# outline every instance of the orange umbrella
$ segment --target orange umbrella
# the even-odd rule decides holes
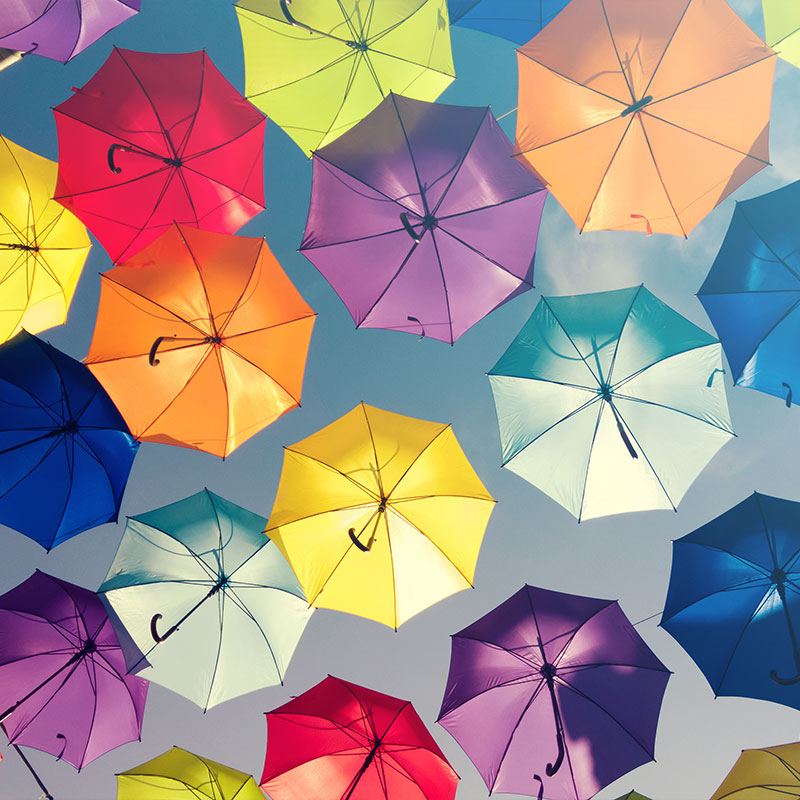
[[[724,0],[573,0],[546,28],[518,50],[519,102],[515,152],[540,176],[581,230],[613,229],[686,235],[723,199],[768,163],[768,130],[775,52],[751,31]]]
[[[112,397],[136,438],[199,449],[222,457],[289,410],[299,405],[305,364],[315,313],[304,301],[262,239],[241,237],[175,225],[134,257],[103,274],[98,319],[86,363]]]

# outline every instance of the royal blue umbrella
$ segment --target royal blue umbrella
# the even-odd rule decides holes
[[[568,4],[569,0],[449,0],[448,7],[451,24],[472,28],[507,39],[519,45],[526,43],[544,27]]]
[[[716,694],[769,700],[800,709],[800,652],[798,644],[800,613],[800,503],[756,493],[700,528],[674,542],[672,572],[661,625],[684,647],[703,673]]]
[[[719,337],[727,357],[735,384],[783,398],[788,408],[792,403],[793,391],[800,397],[800,361],[797,357],[797,343],[800,337],[800,229],[796,223],[800,214],[800,180],[775,191],[737,204],[722,246],[698,295]]]
[[[88,368],[35,336],[23,331],[0,347],[0,523],[15,529],[49,550],[76,534],[102,523],[116,520],[123,492],[138,445],[132,438],[124,421],[103,388]]]

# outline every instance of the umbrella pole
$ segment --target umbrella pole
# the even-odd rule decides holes
[[[203,598],[199,601],[163,634],[159,634],[157,630],[157,623],[163,616],[159,613],[154,614],[151,619],[150,628],[151,635],[155,642],[159,643],[170,637],[174,633],[178,630],[179,626],[187,619],[205,602],[211,597],[215,595],[221,588],[227,584],[228,579],[224,578],[216,583]]]
[[[792,685],[800,682],[800,652],[789,612],[785,594],[785,589],[783,579],[779,577],[776,583],[776,587],[783,606],[792,647],[794,659],[797,671],[795,676],[788,678],[782,678],[778,676],[776,670],[772,670],[770,674],[773,681],[781,685]]]
[[[16,752],[33,777],[36,782],[43,793],[42,800],[54,800],[52,796],[20,748],[20,747],[15,744],[11,743],[9,738],[9,741]],[[8,736],[4,727],[3,728],[3,732]]]
[[[374,758],[381,743],[382,739],[378,739],[373,746],[355,777],[346,795],[341,800],[350,800],[350,799],[358,784],[361,778],[364,774]]]
[[[555,691],[554,681],[555,667],[547,661],[541,638],[537,636],[538,642],[542,657],[543,663],[541,673],[546,681],[550,695],[553,708],[554,717],[556,728],[556,736],[558,751],[555,762],[546,764],[546,773],[548,777],[552,777],[557,773],[561,766],[565,755],[565,751],[562,720]]]

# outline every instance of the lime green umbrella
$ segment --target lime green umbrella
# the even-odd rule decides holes
[[[417,100],[434,101],[454,78],[446,0],[339,0],[330,3],[319,0],[239,0],[236,5],[245,53],[246,95],[308,153],[334,140],[366,116],[391,91]]]
[[[765,41],[777,51],[780,57],[800,68],[800,4],[794,0],[762,0],[765,26]]]
[[[616,800],[648,800],[650,799],[642,795],[637,792],[633,790],[623,795]]]

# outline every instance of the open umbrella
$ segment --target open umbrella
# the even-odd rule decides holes
[[[434,101],[454,78],[446,0],[341,0],[335,3],[322,3],[317,0],[238,0],[236,6],[245,51],[246,95],[308,153],[340,136],[379,104],[390,91],[423,100]]]
[[[550,800],[585,800],[634,767],[654,759],[654,742],[661,701],[670,674],[638,634],[616,602],[551,591],[527,585],[495,609],[452,636],[450,670],[438,722],[457,740],[478,769],[489,790],[544,797]]]
[[[622,0],[573,0],[539,35],[518,50],[519,82],[516,152],[540,176],[581,230],[615,229],[686,235],[722,200],[768,163],[768,129],[775,53],[749,29],[724,0],[659,0],[655,4]]]
[[[116,556],[99,591],[104,594],[124,628],[141,652],[128,660],[132,672],[144,669],[147,678],[180,694],[205,709],[260,688],[280,683],[311,613],[295,576],[273,542],[262,534],[267,520],[206,490],[169,505],[128,519]]]
[[[494,502],[466,459],[450,426],[403,416],[361,403],[346,415],[298,443],[285,448],[284,463],[275,503],[266,530],[291,564],[311,605],[348,612],[396,627],[439,600],[471,586],[481,542]]]
[[[67,311],[90,247],[89,236],[84,226],[69,212],[51,199],[56,182],[57,164],[35,154],[0,136],[0,281],[0,342],[6,341],[24,327],[29,333],[36,333],[66,321]]]
[[[174,223],[232,234],[264,208],[263,169],[264,115],[241,96],[212,63],[205,51],[179,54],[145,53],[114,48],[102,67],[83,88],[75,89],[73,96],[54,108],[59,144],[59,174],[54,198],[79,217],[99,240],[115,264],[142,249]]]
[[[528,480],[563,506],[579,520],[624,512],[659,508],[674,509],[707,462],[733,434],[726,400],[719,342],[641,287],[566,297],[543,297],[530,318],[489,374],[499,422],[503,465]]]
[[[567,4],[570,0],[448,0],[448,9],[451,23],[481,31],[507,39],[518,45],[522,45],[534,36],[551,21]]]
[[[455,796],[458,777],[409,702],[329,676],[306,692],[267,714],[268,732],[267,749],[261,787],[272,800],[449,800]]]
[[[788,3],[783,0],[762,0],[766,42],[777,51],[779,56],[795,66],[800,66],[800,8],[794,3]]]
[[[729,227],[719,251],[698,295],[719,337],[731,368],[734,383],[782,398],[791,407],[793,389],[800,395],[800,363],[796,356],[796,344],[800,331],[800,237],[796,222],[800,207],[800,180],[766,194],[736,204]]]
[[[308,346],[316,314],[304,301],[262,239],[219,234],[175,225],[137,256],[101,275],[101,299],[87,364],[113,398],[137,439],[183,446],[224,457],[283,414],[299,405]]]
[[[765,699],[800,709],[800,648],[798,644],[800,617],[800,503],[755,493],[704,526],[673,542],[672,572],[661,624],[686,650],[704,674],[716,695],[730,695]]]
[[[789,800],[800,795],[800,744],[796,743],[787,744],[757,749],[744,750],[719,788],[715,791],[710,800],[779,800]]]
[[[488,109],[425,102],[390,94],[370,115],[330,145],[315,152],[311,202],[301,252],[314,263],[344,301],[358,327],[406,331],[453,343],[463,332],[496,307],[532,287],[533,262],[540,219],[547,194],[540,182],[511,157],[511,145]]]
[[[124,421],[101,385],[85,366],[36,337],[22,331],[0,347],[0,522],[19,531],[49,550],[78,533],[117,518],[123,493],[138,445],[132,438]]]

